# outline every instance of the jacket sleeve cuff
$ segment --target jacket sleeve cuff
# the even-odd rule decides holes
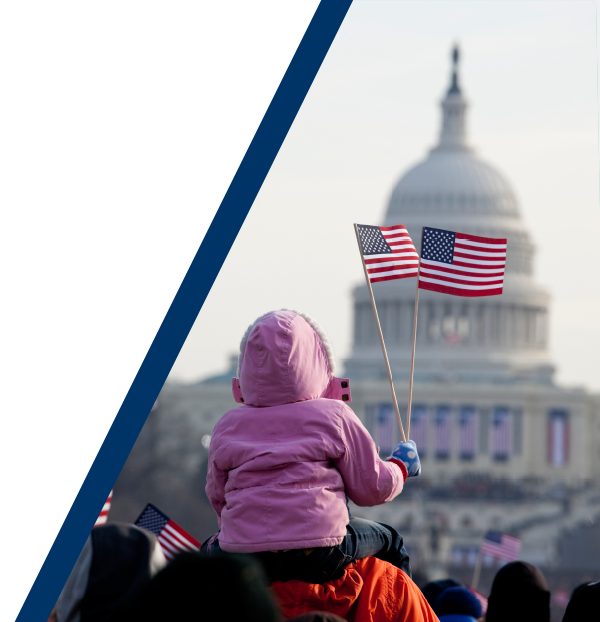
[[[402,472],[404,479],[405,483],[408,477],[408,473],[406,467],[403,462],[397,459],[393,458],[389,458],[386,460],[395,464],[398,465]]]

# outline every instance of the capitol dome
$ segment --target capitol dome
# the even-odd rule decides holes
[[[393,190],[388,209],[387,220],[391,220],[409,213],[437,213],[494,214],[510,216],[517,216],[518,212],[516,197],[507,181],[497,170],[479,159],[468,149],[441,150],[437,149],[432,151],[428,158],[411,169],[402,177]]]
[[[521,380],[551,383],[553,370],[547,347],[549,296],[533,279],[534,246],[520,216],[517,197],[506,178],[492,166],[481,160],[468,143],[466,133],[467,101],[459,84],[458,52],[455,48],[450,86],[441,103],[442,118],[439,142],[422,161],[403,174],[392,190],[384,222],[385,226],[406,225],[416,247],[420,249],[421,227],[428,226],[486,237],[507,239],[507,261],[503,295],[470,299],[421,290],[420,294],[415,379],[434,381],[450,376],[467,381],[511,382]],[[374,284],[374,289],[394,376],[408,375],[412,335],[412,310],[414,306],[416,282],[413,278]],[[362,377],[379,377],[385,373],[367,290],[365,285],[355,288],[355,318],[353,351],[346,365],[347,373]]]

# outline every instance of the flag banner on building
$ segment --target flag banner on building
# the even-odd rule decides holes
[[[449,458],[451,451],[451,408],[444,406],[437,407],[435,423],[435,453],[437,458],[444,459]]]
[[[507,460],[511,452],[512,420],[512,416],[511,411],[507,408],[499,407],[494,409],[493,414],[491,434],[491,442],[492,456],[497,460]]]
[[[500,560],[509,562],[517,560],[519,556],[521,545],[521,539],[496,531],[488,531],[485,536],[481,546],[481,554],[490,556]]]
[[[94,527],[102,525],[106,523],[111,506],[113,492],[112,489],[104,505],[100,514],[95,523]]]
[[[382,281],[416,277],[418,272],[419,257],[408,232],[404,226],[400,225],[389,227],[381,227],[357,224],[361,250],[370,283]]]
[[[462,545],[453,545],[451,551],[451,555],[450,557],[452,565],[456,566],[469,567],[473,568],[476,565],[479,553],[479,546],[475,545]]]
[[[159,510],[153,504],[148,504],[140,516],[134,524],[155,534],[167,561],[171,561],[175,555],[181,552],[195,552],[199,550],[201,545],[199,542],[173,521]]]
[[[470,459],[474,457],[476,452],[477,426],[477,414],[475,408],[471,407],[463,407],[460,412],[459,419],[459,453],[461,458],[466,459]]]
[[[507,240],[481,237],[424,226],[422,235],[421,252],[421,262],[419,276],[419,288],[459,296],[476,297],[502,294],[506,257]]]
[[[420,457],[423,458],[427,455],[429,449],[427,439],[427,407],[422,405],[416,405],[412,407],[411,428],[410,432],[411,438],[417,446]]]
[[[396,445],[396,430],[397,426],[393,404],[385,404],[379,406],[376,419],[376,429],[375,431],[376,443],[380,450],[382,456],[386,456],[390,454]]]
[[[554,410],[549,413],[548,434],[548,463],[554,466],[560,466],[565,465],[568,461],[569,437],[569,431],[568,412],[561,410]]]

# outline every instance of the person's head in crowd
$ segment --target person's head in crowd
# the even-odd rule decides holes
[[[441,622],[475,622],[482,617],[483,613],[481,604],[477,597],[466,588],[462,587],[450,587],[442,591],[442,592],[435,601],[433,609]]]
[[[164,622],[168,620],[201,620],[225,622],[279,622],[280,616],[278,608],[270,594],[260,566],[251,557],[230,555],[214,557],[206,557],[199,553],[180,553],[142,590],[127,615],[118,619],[130,622]]]
[[[488,599],[488,607],[486,615],[486,622],[530,622],[550,622],[550,594],[545,578],[540,570],[531,564],[520,562],[512,562],[500,568],[493,581],[491,593]]]
[[[451,578],[428,582],[422,589],[422,592],[430,606],[433,608],[436,601],[440,594],[445,590],[451,587],[459,587],[462,585]]]
[[[165,557],[154,535],[129,524],[114,523],[93,528],[57,602],[55,616],[57,622],[102,622],[111,618],[113,613],[133,599],[138,590],[148,583],[153,576],[166,565]]]
[[[563,618],[563,622],[587,622],[591,621],[596,622],[600,614],[600,582],[581,585],[575,589],[570,600]]]

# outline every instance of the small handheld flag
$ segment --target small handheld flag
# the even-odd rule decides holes
[[[111,490],[109,495],[104,505],[100,514],[95,523],[94,527],[98,526],[103,525],[107,522],[108,514],[111,507],[113,491]]]
[[[487,555],[507,562],[516,561],[519,556],[521,545],[521,539],[496,531],[488,531],[485,535],[480,548],[475,567],[471,587],[475,591],[478,585],[482,566],[483,557]]]
[[[481,547],[481,553],[501,560],[509,562],[517,560],[519,556],[521,545],[521,539],[496,531],[488,531],[484,537]]]
[[[359,243],[368,278],[371,283],[389,280],[408,278],[417,276],[419,257],[408,232],[403,225],[388,227],[381,227],[358,224]]]
[[[419,288],[457,296],[474,297],[497,295],[502,294],[506,259],[507,239],[488,238],[428,227],[424,227],[422,232],[421,261],[418,283]]]
[[[187,532],[159,510],[153,504],[148,504],[134,524],[155,534],[167,561],[171,561],[175,555],[181,552],[194,552],[199,551],[201,544]]]
[[[406,229],[402,224],[390,227],[380,227],[368,225],[360,225],[355,223],[354,226],[372,306],[388,376],[396,415],[403,441],[407,440],[402,423],[392,378],[392,374],[371,284],[375,282],[407,278],[417,276],[418,272],[419,256]]]
[[[413,327],[413,340],[407,415],[407,433],[410,434],[410,423],[416,342],[419,290],[423,289],[463,297],[478,297],[502,294],[506,261],[507,239],[488,238],[430,227],[422,227],[421,252],[418,274]]]

